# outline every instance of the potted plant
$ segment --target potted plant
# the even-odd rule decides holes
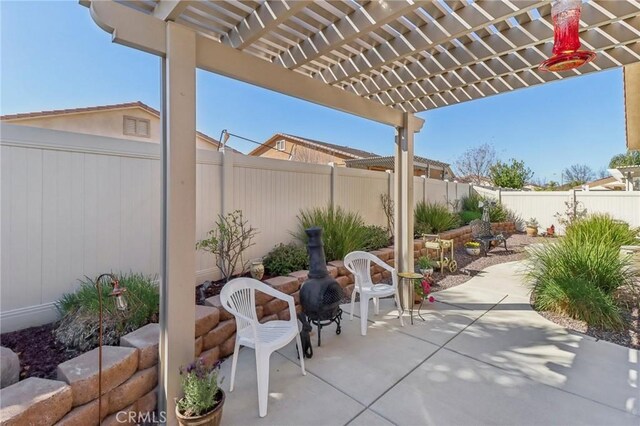
[[[535,218],[530,218],[526,223],[526,234],[529,236],[533,237],[537,236],[538,232],[539,223],[538,222]]]
[[[468,255],[476,256],[480,255],[481,250],[480,247],[480,243],[479,243],[475,241],[469,241],[464,244],[465,249]]]
[[[423,256],[418,259],[417,264],[418,262],[418,268],[420,272],[423,276],[429,275],[433,273],[433,268],[434,264],[428,257],[424,256]]]
[[[218,378],[220,362],[208,366],[200,357],[195,362],[180,368],[181,379],[184,396],[177,401],[176,406],[176,416],[180,425],[184,426],[191,425],[206,426],[218,426],[220,425],[225,397],[223,390],[219,387]]]

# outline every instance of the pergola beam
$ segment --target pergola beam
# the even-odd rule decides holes
[[[273,61],[287,68],[292,69],[298,68],[319,58],[365,34],[375,30],[428,3],[424,1],[399,0],[388,2],[369,2],[361,9],[357,9],[333,24],[325,28],[299,44],[290,48]]]
[[[185,0],[160,0],[156,5],[153,12],[153,16],[161,20],[166,21],[175,21],[186,9],[189,5],[190,2]]]
[[[403,112],[335,87],[329,86],[317,80],[268,62],[201,35],[196,35],[197,53],[197,67],[284,94],[385,124],[397,127],[403,125]],[[163,57],[166,55],[166,37],[165,30],[166,22],[112,1],[91,1],[90,8],[93,19],[102,29],[112,34],[114,42],[125,45]],[[421,123],[422,119],[413,116],[412,120]]]
[[[474,22],[464,26],[456,16],[449,14],[413,30],[407,32],[401,37],[397,37],[359,55],[340,62],[319,73],[316,77],[329,84],[333,84],[353,78],[403,59],[420,51],[424,51],[510,18],[548,3],[548,1],[521,0],[516,7],[507,2],[487,0],[479,0],[455,11],[456,15],[465,22]],[[476,12],[479,8],[483,10],[485,14]]]
[[[267,0],[248,16],[237,25],[220,38],[222,42],[236,49],[244,49],[262,37],[276,28],[282,23],[288,20],[289,18],[313,3],[313,1],[293,0]]]

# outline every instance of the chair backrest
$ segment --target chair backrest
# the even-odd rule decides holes
[[[492,237],[493,235],[491,228],[491,223],[479,219],[475,219],[469,223],[472,232],[472,236],[475,238]]]
[[[258,321],[255,304],[255,291],[267,285],[259,281],[251,278],[237,278],[230,281],[224,285],[220,293],[221,302],[223,307],[235,316],[238,330],[240,330],[253,325],[257,325]]]
[[[354,251],[345,256],[344,261],[344,265],[350,272],[354,274],[355,282],[359,287],[366,283],[372,283],[370,267],[372,262],[393,273],[392,274],[394,286],[396,282],[396,277],[395,270],[380,259],[370,253],[362,251]]]

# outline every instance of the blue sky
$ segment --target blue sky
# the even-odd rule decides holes
[[[466,149],[486,142],[494,145],[501,159],[514,157],[525,161],[538,177],[556,180],[564,167],[576,163],[588,164],[595,170],[605,167],[611,156],[625,151],[625,139],[622,76],[621,70],[617,69],[421,113],[426,122],[422,132],[416,135],[416,154],[451,163]],[[15,2],[2,0],[0,4],[1,51],[0,112],[4,114],[125,102],[140,100],[158,109],[160,96],[159,58],[110,42],[110,36],[97,27],[90,17],[88,10],[75,1]],[[205,72],[198,71],[197,129],[217,138],[222,129],[262,142],[275,132],[290,133],[385,154],[393,154],[393,130],[389,127]],[[245,152],[253,148],[252,144],[231,138],[229,144]]]

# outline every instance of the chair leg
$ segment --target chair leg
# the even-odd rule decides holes
[[[351,298],[350,317],[349,319],[353,321],[354,315],[356,292],[355,287],[352,292]]]
[[[232,360],[232,365],[230,383],[230,392],[233,392],[235,379],[235,375],[237,366],[237,362],[239,351],[240,343],[239,345],[239,340],[240,339],[236,338]]]
[[[399,292],[396,288],[395,296],[394,294],[395,302],[396,304],[398,309],[400,322],[402,327],[404,327],[403,314],[404,313],[401,307],[399,293]]]
[[[299,333],[297,334],[296,335],[296,340],[300,362],[302,373],[304,375],[306,375],[306,372],[304,360],[304,355],[302,347],[301,338]]]
[[[269,366],[270,353],[265,353],[262,351],[256,349],[256,359],[257,381],[258,394],[259,416],[264,418],[267,414],[268,396],[269,386],[269,376],[270,364]]]
[[[361,293],[360,301],[360,305],[361,327],[361,334],[362,336],[366,336],[367,331],[368,311],[369,297],[364,297]]]
[[[379,315],[379,305],[380,303],[379,298],[376,297],[372,298],[372,299],[374,307],[374,315]]]

